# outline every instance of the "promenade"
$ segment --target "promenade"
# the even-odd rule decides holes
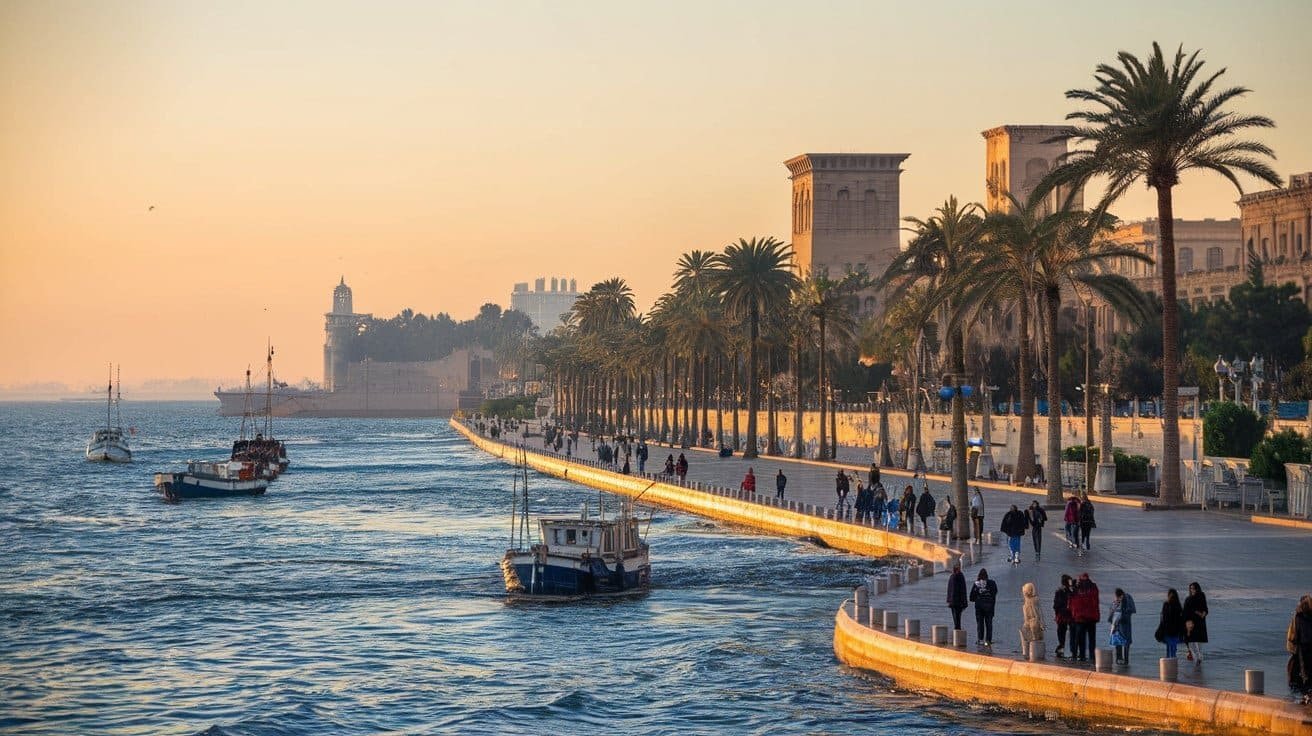
[[[1199,583],[1209,599],[1209,639],[1201,665],[1185,660],[1181,646],[1179,683],[1242,693],[1247,668],[1265,671],[1267,695],[1286,700],[1284,631],[1299,596],[1312,590],[1312,532],[1253,523],[1245,517],[1201,511],[1145,511],[1141,505],[1120,497],[1094,499],[1099,524],[1092,536],[1092,550],[1079,555],[1065,543],[1060,510],[1050,508],[1041,561],[1035,558],[1030,537],[1026,535],[1020,566],[1008,564],[1005,542],[997,527],[1011,503],[1023,507],[1036,497],[1033,491],[984,489],[985,530],[993,532],[998,545],[977,547],[977,561],[964,569],[969,583],[983,566],[1000,586],[992,650],[976,650],[973,610],[968,608],[963,618],[972,653],[1019,661],[1020,589],[1025,582],[1036,583],[1045,614],[1047,663],[1056,667],[1091,671],[1093,666],[1053,659],[1057,633],[1049,602],[1062,574],[1088,573],[1099,588],[1103,623],[1098,626],[1097,645],[1105,648],[1110,632],[1105,622],[1117,586],[1133,596],[1139,611],[1133,620],[1134,639],[1128,667],[1117,667],[1116,674],[1156,681],[1164,647],[1152,639],[1166,588],[1173,587],[1183,595],[1190,581]],[[684,453],[690,464],[688,480],[737,488],[748,467],[755,469],[758,493],[773,494],[775,473],[781,468],[788,477],[786,499],[833,507],[835,465],[780,458],[720,458],[711,451],[673,448],[652,444],[648,472],[662,468],[666,455]],[[870,603],[920,621],[925,633],[934,624],[952,623],[944,602],[947,576],[940,574],[872,598]],[[885,470],[882,479],[891,494],[905,485],[906,474]],[[936,498],[947,492],[946,479],[930,477],[929,486]],[[529,437],[528,449],[541,449],[541,437]],[[583,459],[595,459],[586,440],[581,449]]]

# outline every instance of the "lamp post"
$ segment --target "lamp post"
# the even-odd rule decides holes
[[[1100,453],[1093,489],[1096,493],[1114,493],[1116,489],[1116,466],[1114,461],[1112,443],[1112,412],[1110,390],[1110,385],[1105,383],[1095,387],[1100,391],[1103,400],[1101,422]]]
[[[889,418],[889,411],[890,397],[882,390],[877,393],[877,399],[879,407],[879,450],[876,460],[877,464],[883,467],[889,467],[893,465],[889,439],[890,435]]]
[[[1231,366],[1219,354],[1217,360],[1213,367],[1214,373],[1216,374],[1218,382],[1218,401],[1224,401],[1224,386],[1225,380],[1229,377]]]
[[[1236,357],[1230,364],[1229,378],[1233,382],[1235,394],[1234,403],[1242,403],[1242,384],[1247,365],[1244,361]]]
[[[1260,416],[1261,414],[1259,406],[1259,393],[1260,387],[1264,382],[1265,375],[1264,368],[1264,359],[1258,356],[1253,356],[1250,361],[1250,371],[1252,390],[1252,408],[1254,412]]]
[[[991,403],[992,393],[999,387],[982,384],[980,390],[983,398],[982,409],[981,450],[976,471],[976,478],[991,478],[994,468],[994,461],[991,451]]]
[[[974,390],[966,376],[959,374],[946,374],[937,395],[943,400],[952,400],[951,468],[952,490],[954,502],[959,509],[968,509],[966,451],[964,409],[964,400],[973,396]],[[970,520],[964,514],[959,516],[957,534],[960,539],[970,539]]]

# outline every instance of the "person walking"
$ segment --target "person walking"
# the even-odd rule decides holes
[[[626,455],[621,471],[622,474],[627,475],[631,474],[631,467],[629,458]]]
[[[1024,513],[1020,511],[1017,506],[1013,504],[1003,518],[999,530],[1008,537],[1009,553],[1009,562],[1014,565],[1020,564],[1020,553],[1022,538],[1028,527],[1028,522]]]
[[[970,512],[973,528],[974,537],[977,543],[982,545],[982,539],[984,515],[984,506],[981,492],[978,487],[973,487],[970,499]]]
[[[1045,627],[1042,621],[1037,589],[1033,582],[1026,582],[1022,588],[1022,626],[1020,630],[1021,650],[1022,657],[1029,658],[1034,647],[1038,647],[1042,652]]]
[[[835,479],[836,499],[836,508],[838,516],[842,518],[850,488],[849,481],[847,476],[842,470],[838,470]]]
[[[1064,520],[1067,545],[1072,549],[1077,549],[1079,514],[1079,499],[1073,495],[1067,501],[1064,512]]]
[[[1043,528],[1047,520],[1047,516],[1045,511],[1037,500],[1033,500],[1026,512],[1026,518],[1030,527],[1035,556],[1036,563],[1040,560],[1041,556],[1043,534]]]
[[[882,524],[886,526],[886,513],[887,495],[882,483],[878,483],[871,487],[871,514],[873,522],[876,526]]]
[[[868,475],[868,486],[872,488],[881,482],[881,471],[876,463],[872,463]]]
[[[776,496],[779,500],[784,498],[787,482],[787,478],[781,469],[779,469],[776,476]]]
[[[754,495],[756,490],[756,477],[755,479],[753,468],[749,467],[745,476],[740,484],[740,490]]]
[[[928,536],[928,518],[934,515],[935,511],[935,501],[926,485],[916,504],[916,514],[920,518],[923,536]]]
[[[686,478],[689,466],[689,464],[684,454],[680,452],[676,464],[676,471],[681,484],[683,483]]]
[[[866,487],[858,476],[856,483],[856,499],[855,503],[856,519],[857,523],[865,523],[868,517],[872,505],[873,489]]]
[[[897,528],[899,523],[899,502],[896,496],[888,499],[885,506],[885,528]]]
[[[1079,514],[1079,523],[1080,537],[1077,541],[1077,550],[1082,543],[1083,550],[1090,551],[1090,534],[1092,529],[1096,527],[1094,512],[1094,507],[1088,498],[1087,494],[1083,494],[1080,499]]]
[[[1173,588],[1169,588],[1163,603],[1159,619],[1159,623],[1154,635],[1155,640],[1165,645],[1167,658],[1175,658],[1177,654],[1177,648],[1184,635],[1184,615],[1178,592]]]
[[[1188,651],[1186,659],[1195,661],[1195,666],[1201,665],[1203,658],[1203,644],[1208,642],[1208,632],[1206,622],[1208,614],[1208,607],[1206,597],[1197,582],[1191,582],[1188,587],[1188,594],[1185,599],[1182,607],[1185,625],[1185,633],[1184,640]]]
[[[649,449],[644,438],[638,442],[636,454],[638,462],[638,469],[639,473],[645,473],[645,466],[649,456]]]
[[[1092,659],[1096,646],[1096,625],[1101,617],[1098,588],[1086,572],[1079,575],[1075,585],[1074,591],[1070,597],[1070,605],[1072,620],[1075,625],[1073,649],[1076,661],[1087,661]]]
[[[899,507],[901,514],[900,525],[906,528],[908,533],[914,534],[914,524],[915,508],[917,500],[915,488],[911,485],[907,485],[900,500]]]
[[[1054,615],[1057,628],[1058,646],[1054,654],[1059,660],[1066,657],[1065,648],[1068,630],[1071,630],[1071,644],[1072,656],[1074,656],[1075,642],[1070,606],[1070,597],[1073,585],[1073,580],[1070,575],[1063,574],[1059,586],[1054,593],[1053,602]]]
[[[945,545],[950,539],[957,515],[955,507],[952,503],[949,495],[945,494],[938,502],[936,508],[936,515],[938,519],[938,527],[939,531],[938,542]]]
[[[1128,666],[1130,647],[1133,641],[1132,634],[1132,617],[1137,611],[1133,598],[1121,588],[1115,588],[1114,593],[1114,600],[1109,615],[1108,621],[1111,627],[1111,635],[1110,640],[1115,652],[1115,663]]]
[[[673,476],[676,472],[675,462],[672,454],[667,456],[667,460],[665,461],[663,473],[667,476]]]
[[[1307,693],[1312,690],[1312,595],[1303,595],[1291,619],[1287,632],[1287,650],[1291,655],[1287,668],[1290,689],[1305,694],[1304,703],[1308,702]]]
[[[989,578],[986,569],[981,568],[969,595],[969,599],[975,606],[975,613],[977,625],[977,645],[992,648],[993,623],[997,594],[997,584]]]
[[[947,605],[952,612],[954,630],[962,629],[961,617],[964,610],[968,605],[967,600],[967,588],[965,578],[959,563],[953,565],[953,571],[948,581],[947,596]]]

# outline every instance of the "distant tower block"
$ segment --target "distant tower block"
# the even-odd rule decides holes
[[[792,239],[795,266],[803,273],[828,273],[831,278],[840,278],[847,272],[864,270],[873,278],[880,277],[900,250],[899,180],[902,162],[911,154],[894,153],[819,154],[809,153],[786,160],[792,182]],[[871,315],[883,306],[873,292],[861,294],[858,311]]]
[[[1004,125],[981,132],[986,141],[986,206],[991,211],[1010,211],[1010,204],[1005,194],[1009,192],[1023,204],[1046,174],[1058,165],[1068,149],[1065,141],[1049,142],[1052,137],[1070,132],[1069,126],[1051,125]],[[1055,211],[1070,191],[1068,188],[1060,188],[1047,196],[1047,212]],[[1072,203],[1074,209],[1083,208],[1081,189],[1076,195]]]
[[[333,292],[333,310],[326,314],[324,354],[324,388],[330,391],[345,386],[349,357],[349,342],[356,331],[361,319],[366,316],[353,313],[353,298],[352,291],[344,282],[344,276]]]

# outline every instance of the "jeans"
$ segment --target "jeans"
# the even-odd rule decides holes
[[[1179,637],[1175,636],[1168,636],[1164,638],[1164,642],[1166,649],[1166,657],[1173,658],[1177,656],[1177,648],[1180,641]]]
[[[1080,524],[1080,539],[1077,545],[1082,544],[1085,549],[1090,549],[1090,545],[1089,540],[1092,527],[1091,525]]]
[[[991,610],[984,612],[977,607],[975,613],[979,640],[990,643],[992,642],[994,612]]]
[[[961,620],[962,616],[963,608],[954,606],[949,608],[952,613],[954,630],[962,629],[962,624]]]
[[[1057,622],[1057,631],[1058,649],[1065,649],[1067,637],[1067,631],[1071,624],[1064,622]],[[1072,649],[1074,645],[1074,638],[1072,632]]]
[[[1034,526],[1032,529],[1032,541],[1036,557],[1041,555],[1042,539],[1042,526]]]
[[[1078,538],[1078,524],[1074,523],[1067,523],[1065,526],[1066,537],[1069,545],[1075,546]]]
[[[1084,622],[1079,624],[1082,637],[1082,641],[1078,644],[1083,656],[1087,656],[1091,661],[1094,657],[1094,653],[1097,647],[1096,640],[1096,632],[1097,622]]]
[[[1072,652],[1072,656],[1077,659],[1085,659],[1093,653],[1087,649],[1087,640],[1086,630],[1092,626],[1088,623],[1078,621],[1073,623],[1071,632],[1072,640],[1071,644]]]
[[[1021,549],[1021,543],[1022,537],[1018,536],[1009,536],[1008,539],[1009,548],[1013,558],[1018,557]]]

